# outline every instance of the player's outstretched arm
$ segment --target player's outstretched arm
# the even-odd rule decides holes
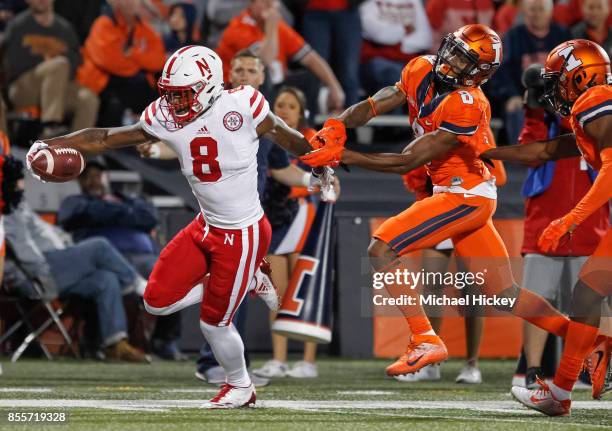
[[[291,128],[280,118],[271,112],[269,112],[266,117],[257,127],[257,132],[258,136],[265,136],[270,139],[276,144],[280,146],[295,156],[300,156],[305,154],[312,150],[312,148],[306,138],[299,132]]]
[[[96,155],[108,150],[118,148],[133,146],[157,139],[150,136],[143,130],[139,124],[130,126],[111,128],[90,128],[81,130],[67,135],[45,140],[43,142],[52,147],[57,146],[76,149],[85,155]]]
[[[383,114],[399,107],[406,103],[406,96],[396,85],[383,88],[371,97],[363,101],[357,103],[349,107],[341,114],[336,118],[344,123],[345,127],[352,128],[363,126],[371,119],[378,115]]]
[[[528,164],[545,162],[550,160],[554,160],[571,157],[580,156],[580,153],[576,145],[574,134],[565,134],[549,140],[532,142],[527,144],[518,144],[493,148],[482,153],[482,157],[497,160],[511,161]]]
[[[612,115],[606,115],[590,122],[584,127],[585,133],[597,142],[602,165],[594,182],[587,193],[570,213],[572,217],[572,221],[575,225],[579,225],[592,214],[608,202],[612,197]]]
[[[386,153],[362,153],[349,150],[345,150],[342,157],[342,162],[351,165],[359,166],[370,170],[393,173],[404,174],[433,160],[445,154],[455,146],[458,142],[457,135],[443,130],[436,130],[436,131],[428,133],[414,140],[403,150],[402,154]]]

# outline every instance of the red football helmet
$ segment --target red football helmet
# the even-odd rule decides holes
[[[434,68],[437,78],[441,81],[454,87],[476,87],[486,82],[496,71],[502,61],[502,45],[501,40],[497,33],[484,24],[471,24],[462,27],[453,33],[445,36],[437,53],[437,58]]]
[[[566,116],[570,114],[573,104],[582,93],[592,86],[612,83],[612,77],[609,57],[605,50],[596,43],[588,40],[577,39],[565,42],[554,48],[549,54],[542,72],[545,85],[544,99],[549,106],[561,115]]]

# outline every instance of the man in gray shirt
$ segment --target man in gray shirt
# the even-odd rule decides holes
[[[95,301],[101,341],[107,359],[123,360],[133,362],[148,362],[149,358],[139,350],[131,346],[127,341],[127,320],[122,298],[123,294],[133,290],[143,292],[146,282],[106,239],[97,237],[72,245],[69,236],[60,229],[44,221],[30,209],[26,202],[22,202],[12,213],[4,217],[4,224],[8,243],[27,276],[39,280],[43,289],[43,299],[49,300],[70,295],[80,296]]]
[[[74,79],[76,69],[81,62],[79,41],[73,27],[65,20],[53,12],[53,0],[28,0],[29,8],[11,20],[7,26],[2,43],[2,61],[8,88],[9,100],[15,109],[29,112],[38,110],[44,127],[42,137],[49,137],[65,131],[59,128],[67,112],[74,114],[71,129],[76,130],[94,126],[97,118],[99,103],[98,97],[90,90],[77,84]]]

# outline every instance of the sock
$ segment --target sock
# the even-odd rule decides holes
[[[524,319],[540,328],[560,337],[565,338],[570,320],[553,307],[549,302],[539,295],[532,292],[524,288],[521,288],[516,303],[512,310],[513,314]]]
[[[570,321],[565,341],[565,345],[562,357],[553,382],[558,387],[567,391],[571,391],[582,369],[584,360],[591,351],[594,342],[597,337],[598,328],[574,321]]]
[[[433,330],[429,320],[426,315],[423,314],[422,316],[416,316],[406,317],[407,322],[410,327],[411,331],[414,335],[436,335],[434,330]]]
[[[251,380],[248,374],[244,358],[244,347],[243,342],[238,332],[233,324],[226,326],[216,326],[200,321],[200,326],[203,333],[213,352],[216,359],[226,372],[228,384],[238,387],[247,387],[251,384]]]
[[[552,382],[549,386],[551,392],[556,399],[560,401],[571,399],[571,391],[569,391],[559,387],[553,383]]]

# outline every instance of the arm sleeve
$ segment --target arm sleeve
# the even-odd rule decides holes
[[[270,111],[269,103],[261,93],[257,90],[249,86],[244,88],[247,89],[247,93],[250,97],[249,98],[249,111],[252,117],[254,127],[257,127],[266,117]]]
[[[474,97],[467,91],[456,91],[451,94],[443,101],[443,105],[440,107],[441,111],[439,129],[458,135],[462,135],[469,136],[473,135],[477,132],[483,113]]]
[[[159,128],[160,127],[159,123],[156,118],[157,112],[160,104],[158,99],[147,106],[140,116],[139,123],[140,127],[149,135],[161,140]]]
[[[579,225],[592,214],[604,205],[607,205],[612,196],[612,148],[606,148],[599,153],[602,161],[602,166],[595,180],[590,189],[587,193],[574,208],[570,213],[574,218],[574,222]]]
[[[98,67],[113,75],[125,77],[133,76],[139,71],[140,67],[136,60],[125,55],[124,51],[124,47],[119,34],[110,18],[103,16],[95,20],[85,44],[85,47],[89,56]]]

